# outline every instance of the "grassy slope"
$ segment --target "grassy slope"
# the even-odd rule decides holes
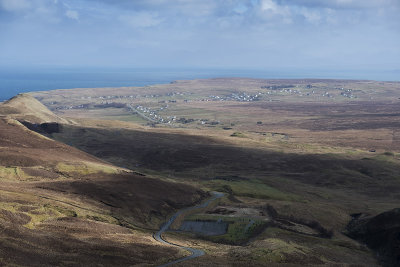
[[[141,263],[155,264],[180,255],[179,250],[160,245],[151,238],[151,231],[157,228],[168,214],[183,206],[192,204],[204,196],[202,192],[186,185],[162,181],[158,179],[141,176],[124,169],[112,165],[81,151],[50,139],[29,130],[17,121],[9,118],[0,120],[0,236],[1,242],[0,263],[35,266],[72,264],[85,265],[94,263],[129,265]]]
[[[56,122],[59,123],[68,123],[68,121],[56,115],[40,102],[33,97],[28,94],[20,94],[16,96],[5,102],[0,104],[0,116],[10,116],[15,119],[20,119],[32,123]]]

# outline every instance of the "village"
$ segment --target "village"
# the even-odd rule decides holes
[[[310,84],[305,85],[269,85],[262,86],[254,93],[231,89],[232,93],[228,94],[202,96],[201,93],[196,94],[192,92],[172,91],[161,94],[138,94],[87,96],[81,96],[76,105],[64,105],[60,106],[57,102],[50,103],[50,106],[55,105],[54,110],[89,109],[103,109],[107,108],[124,109],[148,122],[149,125],[161,124],[171,126],[176,126],[193,123],[206,126],[215,126],[222,123],[220,121],[207,118],[191,118],[181,117],[177,114],[173,114],[173,108],[178,104],[186,104],[192,102],[210,102],[214,101],[237,102],[251,102],[262,101],[266,102],[277,101],[282,97],[300,98],[307,97],[312,97],[317,99],[324,98],[328,98],[332,99],[339,98],[345,98],[352,99],[357,98],[353,90],[341,87],[330,88],[321,88]],[[255,91],[253,89],[248,91]]]

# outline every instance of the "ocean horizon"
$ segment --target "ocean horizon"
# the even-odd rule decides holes
[[[230,77],[252,78],[269,79],[300,79],[304,78],[327,79],[343,79],[366,80],[391,81],[400,81],[400,70],[392,71],[361,71],[297,70],[262,70],[240,69],[215,69],[177,68],[173,69],[161,68],[124,68],[45,68],[33,69],[25,68],[21,69],[15,68],[0,68],[0,101],[6,100],[20,93],[36,91],[45,91],[59,89],[86,88],[141,86],[169,83],[176,80],[183,80]]]

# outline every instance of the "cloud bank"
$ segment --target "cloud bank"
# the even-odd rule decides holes
[[[400,55],[400,1],[394,0],[186,0],[0,0],[0,64],[95,66],[210,67],[282,68],[369,69],[399,69]]]

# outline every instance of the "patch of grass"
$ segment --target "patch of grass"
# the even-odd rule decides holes
[[[21,167],[8,167],[0,166],[0,180],[4,179],[5,180],[28,180],[32,179],[32,177],[26,173],[25,173]]]
[[[148,121],[139,116],[135,114],[131,115],[115,115],[106,117],[105,119],[110,120],[117,120],[127,122],[139,123],[140,124],[147,123]]]
[[[118,169],[114,167],[90,162],[86,162],[84,163],[58,163],[56,166],[56,170],[62,173],[71,173],[85,175],[97,173],[102,172],[108,174],[112,174],[119,173]]]
[[[103,217],[104,216],[96,215],[86,215],[86,218],[91,220],[107,223],[109,223],[109,220],[108,219]]]
[[[230,135],[232,137],[237,137],[244,138],[247,136],[240,132],[235,132]]]
[[[263,241],[263,246],[251,250],[251,258],[259,262],[285,262],[287,257],[294,254],[301,255],[305,255],[310,252],[307,248],[301,246],[293,242],[287,242],[281,239],[275,238],[269,238]]]
[[[21,177],[22,171],[19,167],[6,167],[0,166],[0,179],[11,180],[17,180]]]
[[[42,205],[37,206],[37,208],[25,213],[31,217],[31,221],[24,226],[28,228],[33,229],[39,224],[47,220],[65,217],[76,217],[85,218],[96,221],[118,225],[120,223],[116,219],[111,216],[106,214],[102,214],[90,211],[84,209],[80,209],[76,210],[75,208],[67,207],[60,205],[56,205],[47,203]]]
[[[250,219],[244,218],[241,220],[243,221],[239,220],[232,224],[229,224],[228,230],[226,234],[218,237],[216,241],[233,244],[241,244],[245,242],[249,239],[257,234],[265,228],[267,223],[264,221],[259,220],[253,221]]]
[[[236,181],[214,180],[207,182],[207,185],[211,188],[216,191],[222,191],[226,192],[226,188],[230,188],[232,194],[237,196],[241,196],[255,198],[266,199],[270,199],[290,201],[301,201],[301,198],[298,196],[290,193],[286,193],[265,184],[260,181],[252,179],[254,180]]]
[[[37,227],[35,226],[47,220],[52,219],[63,217],[65,217],[65,213],[67,213],[65,210],[58,207],[47,204],[43,204],[45,205],[39,206],[37,208],[26,213],[28,215],[31,217],[31,221],[28,224],[24,225],[26,227],[30,229],[33,229]]]
[[[266,228],[267,222],[263,220],[251,219],[252,218],[233,217],[223,216],[207,215],[202,214],[198,215],[191,215],[186,218],[187,220],[202,221],[216,221],[220,220],[229,224],[226,234],[217,236],[208,236],[204,237],[204,238],[214,242],[221,243],[231,244],[236,245],[244,243],[252,237],[258,234]]]
[[[384,153],[374,156],[373,159],[379,161],[381,163],[386,163],[384,162],[391,163],[399,163],[399,160],[396,158],[394,153],[390,152],[384,152]]]
[[[61,214],[65,215],[67,217],[76,217],[78,216],[76,212],[74,210],[68,209],[64,207],[57,206],[53,206],[53,209],[60,213]],[[45,207],[49,207],[48,205],[46,206],[45,204]]]
[[[30,208],[26,211],[20,211],[27,207],[27,204],[21,204],[17,198],[15,201],[5,202],[0,202],[0,208],[16,214],[21,213],[27,215],[31,218],[29,222],[23,226],[30,229],[34,229],[37,224],[49,219],[61,217],[66,216],[58,210],[52,206],[46,204],[42,205],[30,204],[28,207]]]
[[[19,204],[15,202],[0,202],[0,209],[2,209],[12,212],[18,212],[18,208]]]

